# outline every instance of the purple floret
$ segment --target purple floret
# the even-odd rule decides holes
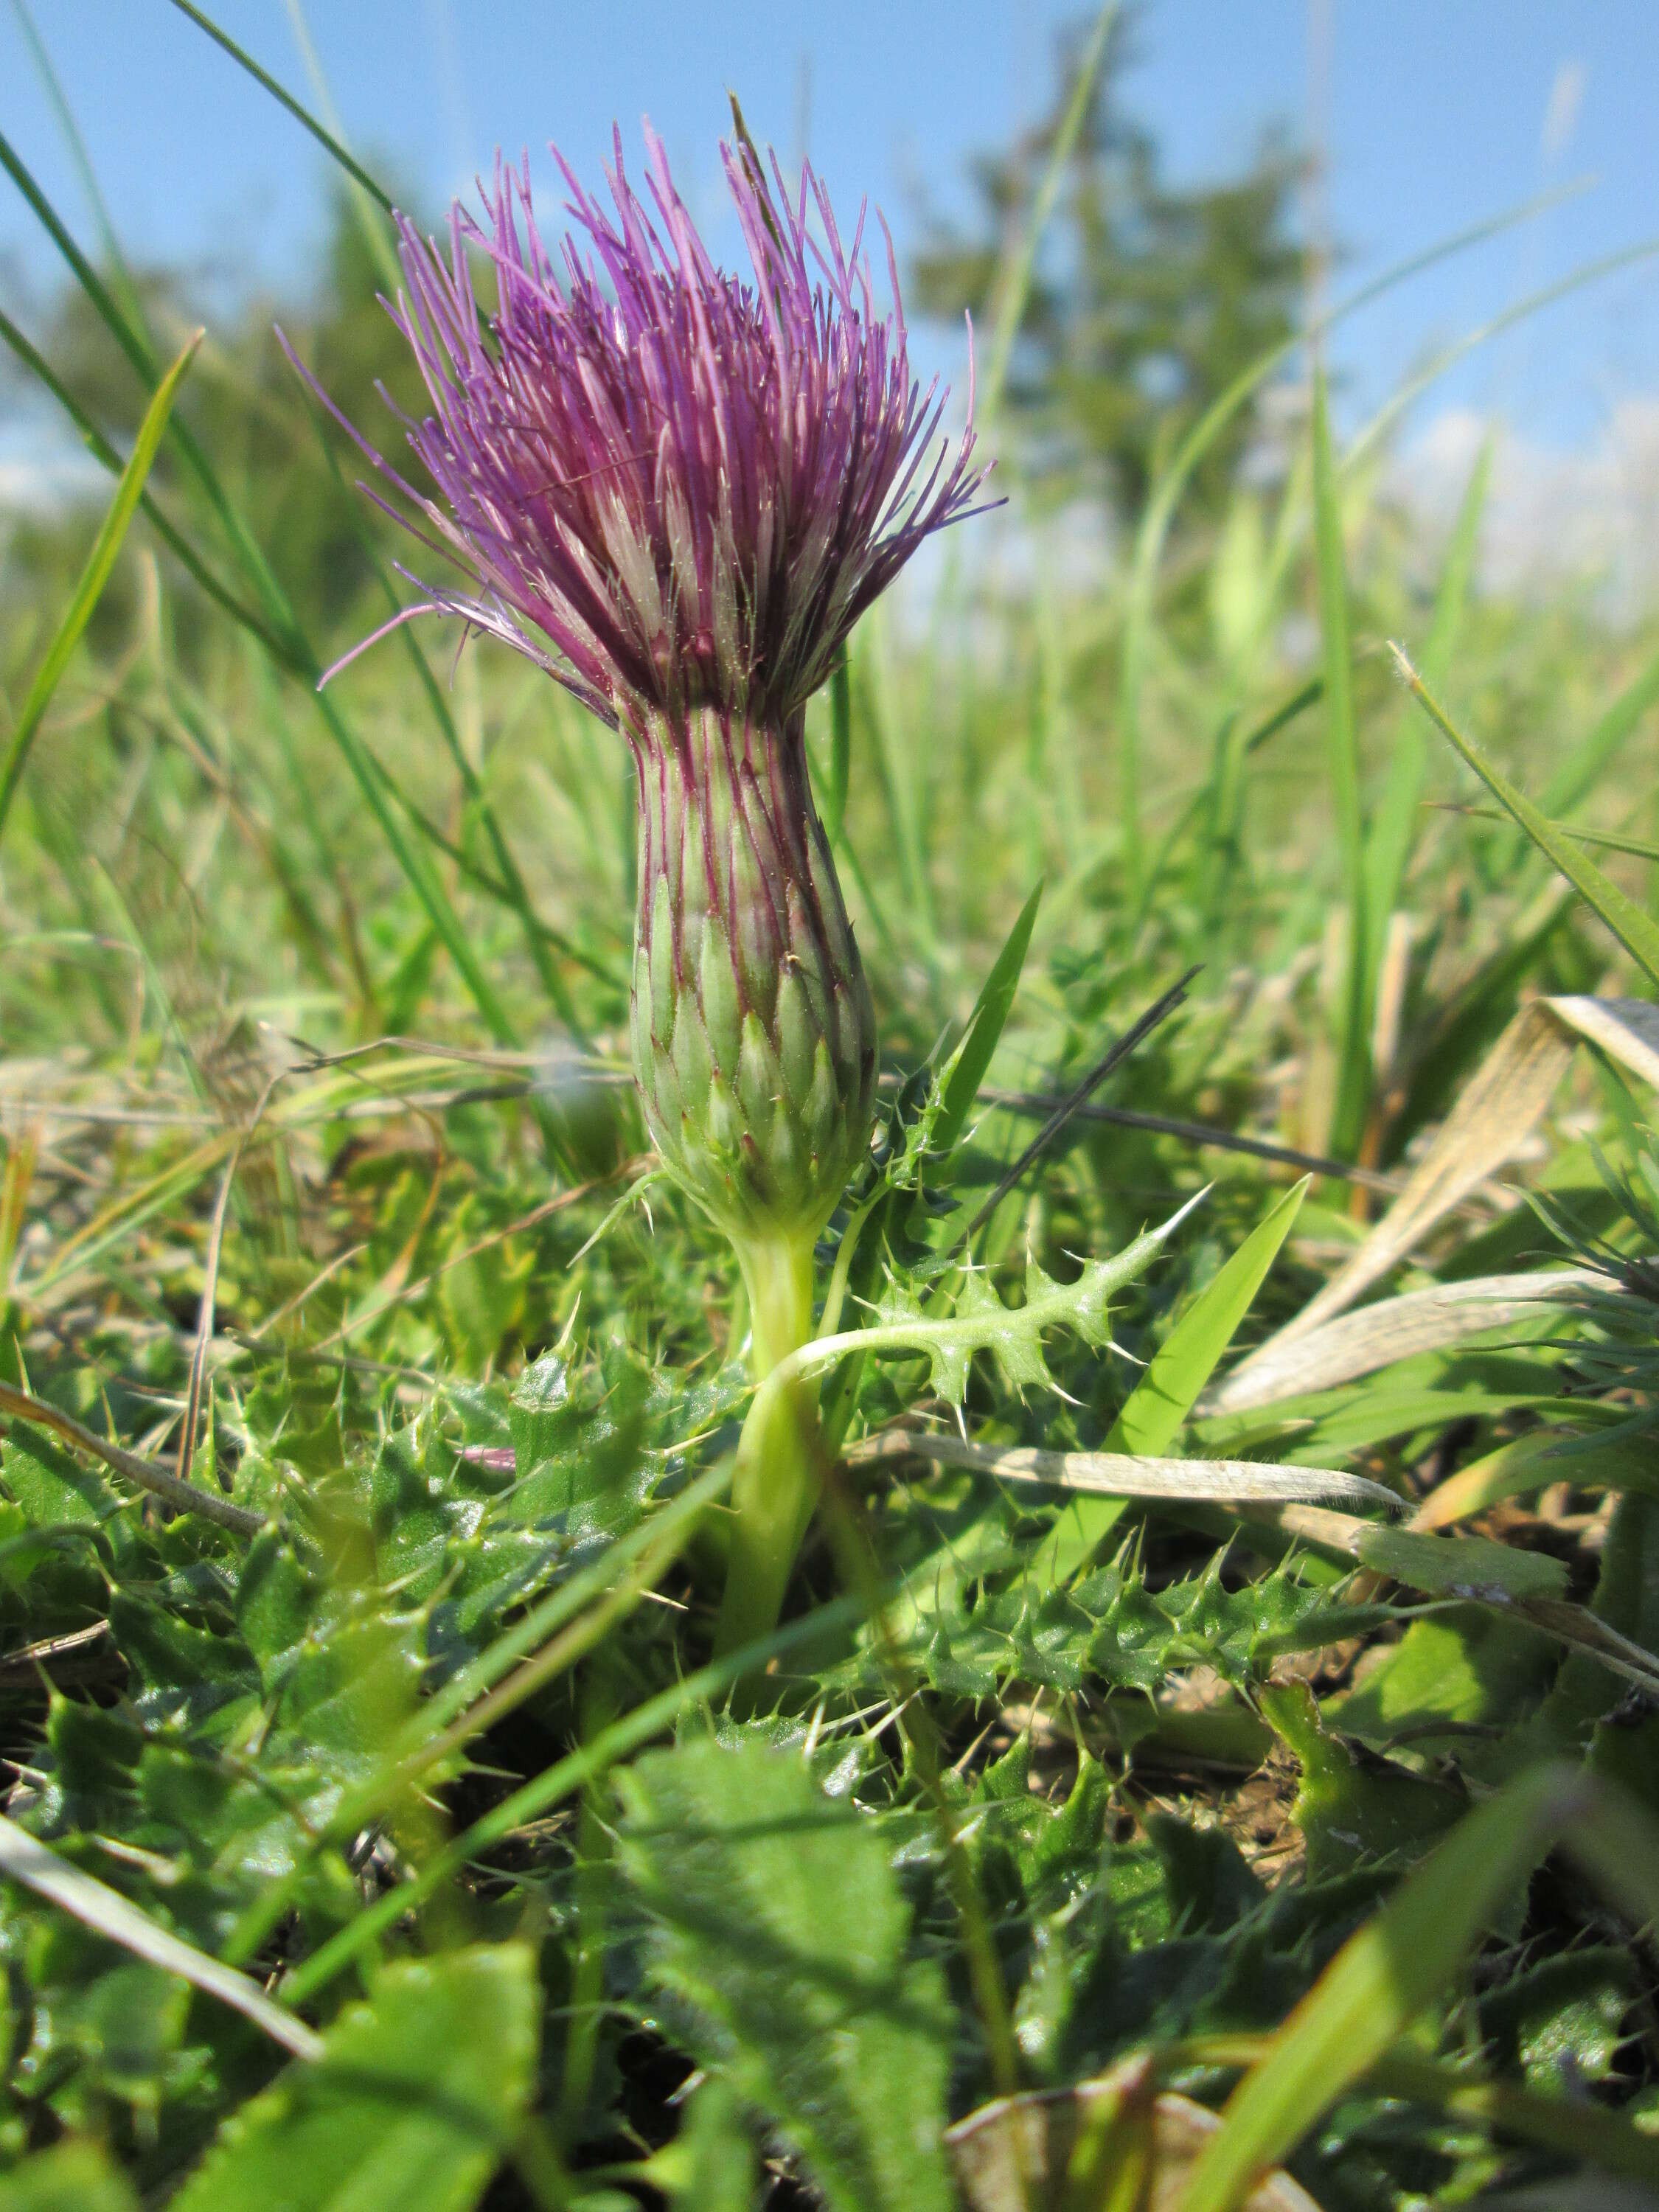
[[[781,723],[822,684],[846,635],[929,533],[967,514],[986,471],[973,463],[971,358],[968,425],[954,450],[937,439],[945,395],[913,380],[890,240],[893,313],[877,314],[861,220],[844,248],[825,194],[808,167],[793,202],[774,157],[775,192],[747,145],[721,154],[754,274],[746,283],[715,269],[674,188],[661,145],[647,126],[650,210],[628,185],[617,134],[613,219],[586,195],[556,149],[583,244],[567,235],[556,266],[536,229],[528,173],[498,164],[482,225],[458,205],[451,212],[447,258],[400,216],[400,256],[408,289],[390,310],[418,358],[434,412],[404,425],[439,497],[423,496],[352,432],[374,467],[424,518],[380,502],[466,576],[460,589],[423,583],[424,600],[403,613],[447,612],[503,640],[541,665],[605,720],[638,736],[653,719],[708,702],[754,720]],[[493,264],[498,303],[493,319],[479,310],[469,253]],[[809,203],[817,210],[823,243],[808,236]]]

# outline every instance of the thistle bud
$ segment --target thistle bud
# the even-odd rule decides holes
[[[708,706],[656,727],[641,752],[637,902],[632,999],[632,1045],[635,1073],[652,1138],[675,1176],[737,1242],[771,1237],[811,1242],[821,1229],[866,1147],[874,1101],[876,1030],[870,994],[828,847],[810,794],[800,718],[779,732],[763,729]]]

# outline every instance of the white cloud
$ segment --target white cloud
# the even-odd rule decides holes
[[[1596,437],[1579,449],[1554,447],[1506,431],[1499,421],[1468,409],[1449,409],[1432,419],[1402,452],[1395,465],[1395,488],[1435,538],[1451,526],[1484,441],[1495,434],[1492,476],[1481,536],[1480,571],[1488,589],[1526,593],[1572,580],[1595,583],[1611,614],[1628,617],[1651,603],[1659,591],[1659,395],[1629,396],[1614,404]]]
[[[14,435],[0,442],[0,525],[13,520],[48,518],[94,496],[109,482],[102,469],[80,447],[39,438],[31,446]]]

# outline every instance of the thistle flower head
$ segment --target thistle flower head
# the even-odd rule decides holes
[[[913,380],[889,240],[893,310],[878,313],[861,217],[844,246],[823,187],[806,167],[793,198],[774,158],[770,180],[747,141],[721,155],[752,273],[739,278],[715,267],[673,185],[661,145],[648,130],[646,198],[629,184],[617,134],[611,215],[590,198],[560,157],[575,228],[555,255],[538,234],[528,174],[498,164],[482,221],[453,210],[447,253],[399,219],[404,289],[392,311],[418,358],[434,411],[404,426],[438,498],[415,490],[366,445],[371,460],[424,518],[399,517],[461,568],[462,586],[427,584],[420,611],[455,613],[536,659],[604,719],[636,735],[650,722],[707,705],[781,727],[823,682],[848,631],[929,533],[967,512],[985,472],[975,465],[972,419],[953,450],[938,436],[945,395]],[[485,315],[474,290],[474,257],[492,267],[497,307]]]
[[[617,137],[610,213],[592,200],[561,159],[574,228],[553,254],[536,228],[528,173],[497,166],[481,220],[453,210],[446,252],[399,221],[404,289],[391,311],[419,362],[432,411],[404,425],[433,491],[418,491],[345,425],[401,503],[381,502],[462,574],[399,615],[445,611],[524,652],[631,741],[641,794],[630,1039],[641,1105],[658,1149],[679,1181],[728,1231],[751,1275],[793,1282],[866,1148],[874,1107],[877,1042],[873,1005],[806,771],[804,711],[854,624],[929,533],[969,512],[982,479],[970,421],[954,447],[939,434],[945,394],[913,379],[890,242],[890,313],[878,313],[862,217],[847,245],[809,167],[793,196],[740,132],[721,155],[750,270],[724,274],[700,240],[649,129],[645,197],[629,185]],[[494,313],[478,305],[477,263],[493,276]]]

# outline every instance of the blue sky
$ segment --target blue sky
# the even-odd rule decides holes
[[[1659,143],[1652,103],[1659,76],[1659,7],[1646,0],[1147,0],[1127,95],[1182,179],[1227,173],[1276,119],[1305,137],[1321,111],[1328,121],[1330,226],[1348,257],[1339,289],[1553,183],[1594,174],[1593,190],[1394,295],[1346,326],[1335,348],[1352,420],[1375,406],[1431,349],[1579,264],[1659,232]],[[634,149],[641,113],[653,117],[691,202],[718,222],[714,149],[732,82],[757,128],[791,153],[805,139],[840,205],[867,191],[889,216],[902,258],[923,203],[963,209],[964,163],[975,149],[1002,143],[1048,98],[1055,33],[1079,11],[1051,0],[838,0],[805,7],[763,0],[309,0],[309,25],[349,136],[433,199],[465,185],[499,142],[512,152],[556,137],[585,173],[598,168],[616,117]],[[301,283],[319,226],[325,157],[166,0],[33,0],[35,15],[130,252],[249,272],[279,288]],[[1591,444],[1621,398],[1659,392],[1659,261],[1577,296],[1458,369],[1430,405],[1495,408],[1526,438],[1568,449]],[[85,236],[91,228],[69,155],[9,4],[0,8],[0,124]],[[217,0],[218,20],[302,95],[307,77],[286,0]],[[52,272],[25,210],[0,179],[0,290],[23,304]],[[1310,39],[1329,56],[1324,71],[1310,64]]]

